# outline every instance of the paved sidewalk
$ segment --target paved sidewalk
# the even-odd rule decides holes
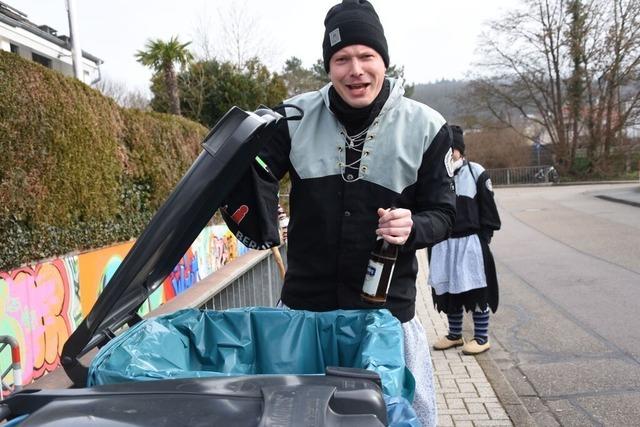
[[[438,407],[438,426],[513,426],[511,421],[475,356],[465,356],[458,348],[444,351],[438,351],[430,349],[433,362],[436,390],[436,399]],[[417,284],[418,291],[416,307],[417,314],[421,320],[427,333],[429,344],[435,342],[438,337],[446,335],[448,331],[447,327],[446,316],[436,312],[433,306],[429,288],[427,284],[427,277],[428,265],[425,251],[418,251],[417,255],[420,267]]]

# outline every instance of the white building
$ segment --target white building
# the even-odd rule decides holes
[[[74,76],[72,57],[70,38],[64,35],[58,35],[56,30],[45,25],[37,25],[29,21],[26,14],[0,1],[0,50],[9,51],[17,54],[26,59],[31,60],[68,76]],[[100,71],[99,67],[104,61],[88,53],[83,50],[81,69],[83,74],[80,79],[88,85],[100,79]]]

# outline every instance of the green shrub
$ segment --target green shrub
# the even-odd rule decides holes
[[[85,84],[9,53],[0,51],[0,201],[0,270],[8,270],[25,263],[74,251],[98,247],[138,236],[150,218],[200,152],[200,143],[207,130],[200,125],[180,117],[120,108],[111,100]]]
[[[152,209],[157,209],[201,151],[200,143],[205,135],[205,130],[202,126],[183,118],[166,114],[142,112],[138,110],[123,110],[124,129],[122,141],[125,147],[127,155],[127,176],[134,182],[143,186],[148,193],[148,201]]]

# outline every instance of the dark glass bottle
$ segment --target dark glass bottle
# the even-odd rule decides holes
[[[361,294],[361,298],[366,302],[374,304],[381,305],[386,302],[388,291],[398,253],[398,245],[392,244],[385,241],[382,237],[378,237],[376,244],[371,253],[366,272]]]

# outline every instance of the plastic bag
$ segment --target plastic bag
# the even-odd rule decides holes
[[[380,374],[384,394],[388,396],[401,396],[412,402],[416,382],[404,363],[402,326],[388,310],[339,310],[327,312],[316,312],[253,307],[220,311],[182,310],[169,315],[143,321],[105,345],[93,360],[89,371],[88,386],[142,380],[230,375],[281,374],[323,374],[327,365],[369,369]]]

